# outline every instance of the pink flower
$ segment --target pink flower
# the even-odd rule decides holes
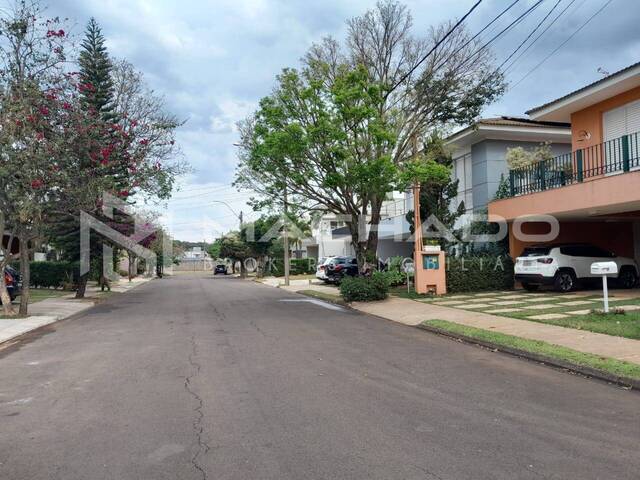
[[[43,116],[47,116],[49,113],[49,109],[45,106],[41,106],[40,108],[39,106],[39,111]]]
[[[55,37],[64,37],[65,35],[65,31],[61,29],[57,31],[53,30],[48,30],[46,34],[47,39],[48,38]]]
[[[123,190],[119,192],[119,196],[124,197],[128,197],[129,195],[129,191],[127,190]]]
[[[63,109],[66,110],[70,110],[72,107],[70,103],[68,102],[64,102],[62,106]]]
[[[38,189],[42,187],[44,183],[41,179],[36,179],[31,182],[31,187],[34,189]]]
[[[142,139],[140,142],[141,145],[145,146],[149,144],[149,140],[147,139]]]

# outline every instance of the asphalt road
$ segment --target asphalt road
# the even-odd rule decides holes
[[[638,479],[640,468],[640,394],[632,392],[353,312],[330,310],[292,294],[237,279],[183,276],[155,281],[103,304],[79,318],[63,322],[15,347],[0,351],[0,478],[15,480],[235,479],[239,480],[364,479]]]

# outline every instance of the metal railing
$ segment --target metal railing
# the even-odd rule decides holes
[[[509,175],[510,190],[511,196],[519,196],[582,182],[586,179],[610,174],[628,172],[633,169],[640,166],[640,131],[608,141],[523,167],[510,170]]]

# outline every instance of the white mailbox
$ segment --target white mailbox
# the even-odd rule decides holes
[[[603,290],[604,312],[607,313],[609,312],[609,303],[608,294],[607,275],[616,275],[618,272],[618,268],[615,262],[610,261],[608,262],[596,262],[592,263],[591,268],[591,275],[601,275],[603,280]]]
[[[591,275],[601,275],[603,276],[608,275],[618,275],[618,267],[616,262],[596,262],[591,264]]]

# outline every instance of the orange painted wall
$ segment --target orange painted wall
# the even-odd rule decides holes
[[[621,106],[627,103],[640,99],[640,87],[633,89],[615,96],[582,110],[575,112],[571,115],[572,143],[572,150],[576,150],[598,144],[603,142],[603,129],[602,116],[604,112]],[[584,130],[591,133],[591,138],[588,140],[579,141],[578,133]]]
[[[620,256],[634,258],[633,229],[632,222],[602,222],[560,222],[560,230],[558,238],[551,243],[589,243],[614,252]],[[509,244],[511,257],[515,258],[521,254],[525,247],[540,242],[524,242],[515,238],[510,223],[509,230]],[[525,234],[544,234],[549,232],[549,225],[534,222],[523,224],[522,229]]]
[[[582,216],[588,219],[588,211],[601,209],[615,205],[619,207],[619,212],[637,209],[627,207],[630,205],[634,206],[640,203],[640,170],[622,174],[598,178],[591,182],[578,183],[568,186],[490,202],[488,208],[489,214],[501,216],[510,221],[521,215],[536,214],[561,214],[583,212]]]

